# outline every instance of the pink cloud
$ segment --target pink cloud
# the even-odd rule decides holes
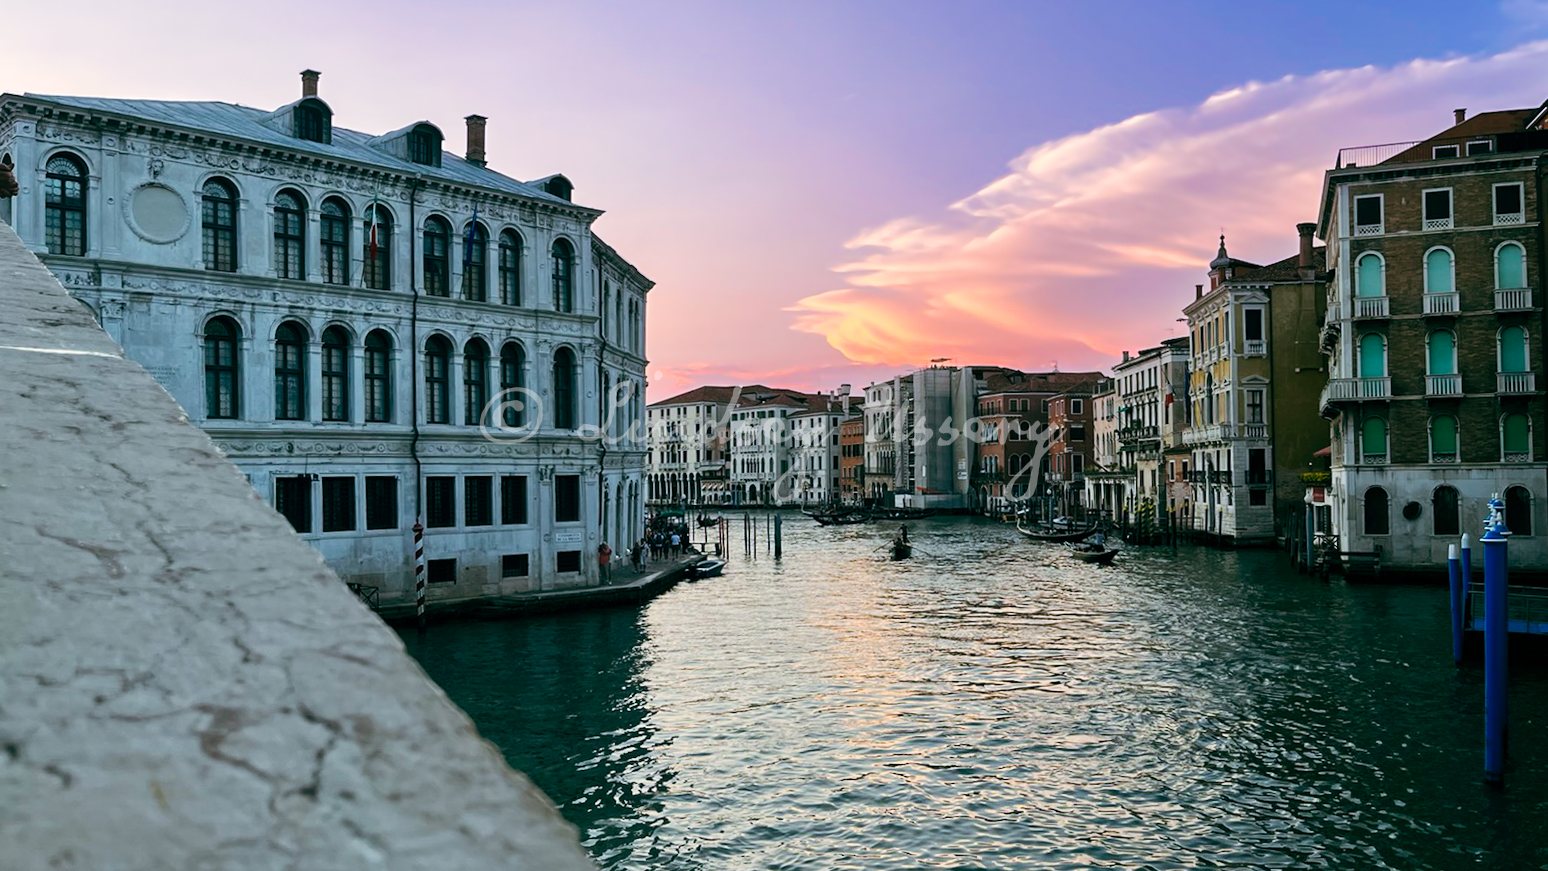
[[[847,244],[856,257],[836,267],[846,286],[807,297],[795,304],[796,329],[819,335],[848,359],[870,365],[903,364],[936,356],[1039,367],[1056,358],[1065,369],[1108,367],[1123,348],[1143,347],[1180,332],[1174,320],[1197,282],[1203,282],[1222,228],[1233,256],[1265,264],[1296,252],[1295,223],[1316,219],[1322,177],[1340,147],[1424,138],[1450,126],[1453,107],[1471,107],[1474,112],[1537,106],[1548,94],[1548,42],[1536,42],[1499,54],[1443,60],[1418,60],[1391,68],[1362,67],[1246,84],[1217,93],[1196,106],[1152,112],[1030,148],[1010,163],[1008,172],[930,218],[902,217],[858,234]]]

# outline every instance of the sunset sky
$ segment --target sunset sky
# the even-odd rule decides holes
[[[657,284],[648,304],[651,399],[700,385],[758,382],[813,390],[868,383],[937,359],[1034,368],[1107,369],[1120,354],[1182,333],[1175,317],[1206,271],[1222,229],[1233,256],[1264,263],[1295,253],[1295,223],[1315,219],[1319,183],[1339,147],[1425,138],[1450,125],[1454,107],[1479,112],[1538,105],[1548,96],[1548,1],[1478,2],[967,2],[397,3],[272,2],[259,7],[198,3],[126,4],[82,0],[66,19],[42,3],[9,8],[0,82],[3,91],[155,99],[220,100],[271,109],[297,98],[300,69],[317,68],[337,126],[380,133],[426,117],[448,131],[447,150],[463,152],[462,116],[487,115],[490,167],[523,180],[562,171],[576,183],[575,200],[607,211],[594,228]]]

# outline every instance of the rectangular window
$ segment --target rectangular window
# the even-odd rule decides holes
[[[1466,143],[1467,154],[1470,156],[1489,154],[1494,152],[1493,142],[1489,140],[1479,140]]]
[[[397,478],[392,476],[367,476],[365,480],[366,490],[366,526],[367,530],[384,529],[396,529],[398,525],[398,513]]]
[[[1355,196],[1355,236],[1379,234],[1383,232],[1383,199],[1381,195]]]
[[[1084,458],[1082,454],[1071,454],[1072,471],[1074,475],[1083,475]]]
[[[1070,434],[1069,441],[1076,442],[1083,442],[1085,439],[1085,428],[1083,424],[1072,424],[1070,427]]]
[[[527,476],[507,475],[501,477],[501,525],[522,525],[528,523]]]
[[[1523,185],[1520,183],[1497,184],[1493,187],[1494,201],[1494,224],[1522,224],[1524,219],[1523,198]]]
[[[578,475],[554,475],[555,507],[555,522],[575,522],[580,520],[580,479]]]
[[[433,559],[426,562],[426,577],[427,583],[433,584],[446,583],[456,583],[456,559]]]
[[[502,556],[502,577],[527,577],[529,573],[529,554],[507,554]]]
[[[1261,341],[1263,337],[1263,310],[1255,308],[1244,309],[1244,341]]]
[[[463,479],[464,495],[464,525],[469,527],[493,525],[492,498],[492,478],[488,476],[468,476]]]
[[[275,509],[286,518],[297,532],[305,534],[312,532],[312,495],[311,480],[305,476],[279,477],[275,481]]]
[[[355,499],[355,479],[351,477],[323,477],[322,482],[322,532],[351,531],[356,530]]]
[[[557,553],[556,568],[559,573],[578,573],[581,569],[581,552],[577,550],[575,551],[562,551]]]
[[[1453,224],[1452,203],[1452,189],[1437,189],[1423,191],[1423,228],[1427,230],[1446,229],[1451,229]]]
[[[1269,483],[1266,465],[1266,458],[1267,450],[1262,448],[1253,448],[1248,450],[1248,485],[1263,485]]]
[[[1083,399],[1076,398],[1071,400],[1071,406],[1070,413],[1074,415],[1079,415],[1083,413]]]
[[[425,493],[427,525],[432,528],[452,527],[456,525],[455,506],[455,476],[434,476],[425,478],[426,489]]]
[[[1246,391],[1247,405],[1247,424],[1264,424],[1264,391],[1260,389],[1250,389]]]
[[[1442,159],[1455,158],[1460,156],[1460,145],[1444,145],[1442,146],[1433,146],[1432,151],[1432,159]]]

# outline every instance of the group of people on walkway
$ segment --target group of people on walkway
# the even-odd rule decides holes
[[[636,572],[642,572],[650,563],[666,559],[676,559],[695,550],[687,526],[675,518],[653,518],[646,534],[626,551],[632,569]],[[596,548],[600,580],[604,583],[610,582],[614,550],[604,541]]]

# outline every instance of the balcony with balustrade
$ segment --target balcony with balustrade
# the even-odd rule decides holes
[[[1535,392],[1535,373],[1529,372],[1522,372],[1518,373],[1497,373],[1497,394],[1512,395],[1530,394]]]
[[[1529,311],[1533,308],[1533,296],[1531,288],[1514,288],[1510,289],[1495,289],[1494,294],[1494,306],[1496,312],[1506,312]]]
[[[1446,375],[1426,375],[1426,397],[1436,398],[1458,397],[1462,396],[1462,387],[1460,375],[1456,374],[1448,374]]]
[[[1456,316],[1460,311],[1460,301],[1458,292],[1445,292],[1443,293],[1424,293],[1423,298],[1423,314],[1430,316]]]
[[[1331,402],[1352,402],[1388,400],[1392,397],[1390,377],[1367,377],[1363,378],[1340,378],[1330,379],[1326,391],[1325,405]]]
[[[1386,296],[1378,297],[1356,297],[1353,301],[1352,317],[1357,320],[1384,319],[1390,318],[1390,298]]]
[[[1266,356],[1267,351],[1266,348],[1267,345],[1266,340],[1244,340],[1244,356]]]

